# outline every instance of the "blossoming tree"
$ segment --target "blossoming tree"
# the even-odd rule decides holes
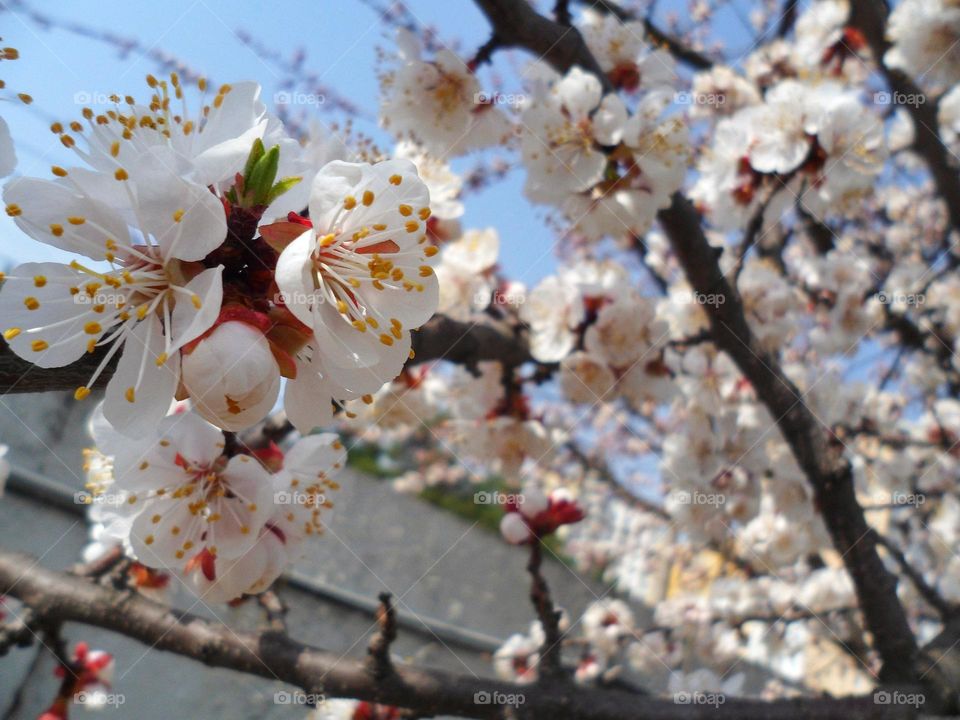
[[[43,635],[59,661],[61,683],[44,718],[62,718],[109,684],[114,658],[60,635],[66,621],[106,628],[205,664],[271,677],[342,702],[317,709],[345,717],[679,718],[906,717],[960,712],[960,279],[960,6],[951,0],[824,0],[756,4],[756,42],[743,54],[712,46],[711,26],[722,3],[691,2],[690,18],[663,27],[638,4],[475,0],[490,25],[490,40],[472,53],[456,52],[400,5],[382,11],[397,40],[382,51],[380,125],[392,147],[303,127],[267,106],[255,81],[214,86],[177,73],[147,79],[147,89],[50,126],[75,161],[41,179],[17,174],[16,139],[0,116],[0,166],[5,210],[25,236],[71,254],[69,262],[27,262],[9,270],[0,287],[0,386],[6,392],[67,390],[90,407],[92,446],[86,454],[92,540],[74,574],[55,573],[23,555],[0,551],[1,651]],[[271,587],[293,562],[311,552],[355,442],[398,448],[397,492],[456,492],[482,481],[499,500],[501,539],[526,553],[533,623],[494,653],[491,681],[423,668],[392,657],[398,624],[392,598],[382,595],[367,662],[346,661],[276,630],[256,636],[170,611],[164,589],[180,583],[208,602],[278,604]],[[473,191],[521,173],[524,193],[557,232],[557,271],[529,289],[505,274],[497,260],[515,241],[509,226],[463,229],[459,220]],[[557,552],[614,583],[617,592],[571,618],[540,570],[545,552]],[[843,688],[814,677],[826,644],[858,680]],[[748,689],[735,668],[746,659],[767,671],[766,682]],[[451,170],[452,158],[481,157],[468,177]],[[637,622],[628,600],[652,605],[653,623]]]

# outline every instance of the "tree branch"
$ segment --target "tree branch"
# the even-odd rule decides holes
[[[933,177],[938,192],[945,202],[952,227],[960,232],[960,174],[956,165],[948,160],[953,156],[941,141],[936,102],[926,102],[926,96],[915,82],[903,72],[885,67],[883,57],[889,46],[885,36],[885,29],[889,6],[882,0],[854,0],[851,4],[850,24],[860,30],[866,39],[879,70],[894,93],[905,98],[913,97],[916,101],[903,103],[914,124],[915,136],[913,148],[925,161]]]
[[[841,555],[854,583],[859,603],[883,664],[881,678],[886,681],[906,682],[916,677],[917,645],[896,592],[896,577],[887,570],[878,554],[875,540],[854,491],[852,469],[844,457],[842,444],[833,442],[827,428],[823,427],[804,402],[801,393],[784,374],[776,357],[760,346],[747,322],[739,294],[731,287],[719,266],[716,249],[710,246],[701,228],[699,216],[685,197],[675,195],[671,206],[660,214],[661,222],[692,287],[698,292],[724,297],[725,303],[706,306],[716,344],[730,355],[778,424],[797,461],[814,489],[814,501],[825,521],[835,548]]]
[[[673,57],[697,70],[707,70],[713,66],[712,60],[657,27],[650,18],[646,17],[642,20],[647,36],[656,44],[665,48]],[[582,4],[587,5],[597,10],[613,15],[624,22],[638,19],[635,15],[611,0],[580,0]]]
[[[519,716],[541,720],[620,720],[643,717],[647,720],[672,720],[682,718],[721,720],[798,720],[805,718],[848,720],[852,717],[870,717],[884,720],[916,717],[916,709],[908,705],[876,705],[872,696],[840,699],[812,698],[770,701],[728,699],[718,706],[676,704],[672,699],[652,698],[618,690],[584,688],[568,683],[545,682],[532,685],[516,685],[402,664],[386,677],[376,679],[365,662],[305,645],[279,632],[241,633],[195,616],[166,608],[143,597],[93,583],[83,578],[44,569],[31,556],[0,551],[0,592],[20,599],[45,622],[75,622],[98,627],[139,641],[158,650],[171,652],[213,667],[220,667],[287,683],[311,693],[322,693],[330,697],[349,697],[408,708],[422,715],[451,715],[473,718],[503,718],[505,707],[477,699],[522,695]]]
[[[517,366],[532,359],[525,339],[505,323],[487,317],[481,322],[463,322],[438,314],[412,336],[412,345],[415,355],[408,365],[443,359],[451,362],[468,365],[485,360],[498,360],[509,366]],[[0,394],[48,391],[71,391],[86,384],[103,357],[106,348],[101,348],[69,366],[49,369],[40,368],[16,356],[4,341],[0,338]],[[96,382],[96,387],[104,387],[112,375],[116,364],[115,359],[105,369]]]

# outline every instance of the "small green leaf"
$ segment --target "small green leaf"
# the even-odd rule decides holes
[[[258,138],[254,142],[244,168],[243,177],[248,180],[255,166],[265,154],[265,148],[262,140]]]
[[[294,177],[289,177],[283,178],[272,187],[269,193],[266,204],[269,205],[277,198],[302,181],[302,177],[292,176]]]
[[[247,196],[253,198],[254,204],[258,205],[265,204],[275,181],[278,169],[280,152],[279,146],[273,146],[264,156],[259,159],[251,171],[246,191]]]

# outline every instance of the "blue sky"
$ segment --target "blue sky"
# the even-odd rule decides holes
[[[0,111],[11,126],[19,156],[18,174],[48,177],[51,164],[77,165],[77,157],[65,149],[48,129],[51,121],[78,119],[82,105],[75,101],[115,93],[146,98],[145,74],[159,72],[150,51],[161,50],[218,82],[252,79],[263,84],[265,100],[270,104],[283,74],[274,64],[261,58],[241,41],[238,32],[243,31],[287,59],[301,47],[306,53],[305,68],[319,74],[322,82],[375,117],[377,107],[376,46],[392,47],[392,32],[385,31],[375,12],[358,0],[323,0],[307,3],[284,0],[270,3],[232,0],[166,0],[161,3],[67,0],[50,3],[0,0],[0,21],[4,45],[18,48],[21,60],[2,64],[0,75],[12,92],[29,92],[36,100],[30,108],[11,101],[0,105]],[[542,213],[522,199],[522,172],[513,172],[502,184],[468,199],[465,227],[496,226],[502,237],[502,265],[509,275],[533,284],[554,269],[554,233],[542,223]],[[441,27],[443,40],[460,40],[465,56],[487,39],[488,25],[471,1],[412,0],[408,5],[421,23]],[[0,264],[37,260],[63,260],[64,254],[27,239],[6,216],[0,216]],[[140,46],[122,57],[115,46],[83,34],[89,28],[137,41]],[[382,147],[391,147],[388,137],[370,120],[359,120],[355,127],[376,139]],[[45,28],[30,19],[31,10],[50,17],[58,26],[76,25],[73,31],[59,27]],[[508,69],[520,56],[498,58],[498,68]],[[338,118],[336,113],[318,112],[316,117],[325,123]],[[454,163],[461,170],[473,165],[473,158]],[[486,69],[485,79],[494,82],[494,70]]]

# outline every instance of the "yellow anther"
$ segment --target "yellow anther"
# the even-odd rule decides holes
[[[24,304],[28,310],[37,310],[40,306],[40,304],[36,297],[29,296],[24,299]]]
[[[21,334],[21,329],[14,327],[8,329],[4,331],[3,336],[5,340],[9,341]]]
[[[408,233],[413,233],[418,231],[420,227],[419,223],[414,220],[410,220],[405,223],[405,228]]]
[[[110,149],[110,153],[112,157],[116,157],[119,155],[120,147],[120,141],[114,141],[111,145]]]
[[[165,351],[156,358],[155,362],[158,367],[163,365],[168,359],[168,355]]]
[[[389,182],[394,185],[400,185],[402,181],[402,176],[395,174],[389,177]]]
[[[22,215],[22,209],[17,203],[11,203],[6,206],[6,214],[10,217],[16,217]]]
[[[84,330],[86,334],[90,334],[92,335],[101,333],[102,329],[101,325],[97,322],[89,322],[84,325]]]
[[[135,387],[128,387],[124,394],[126,400],[131,403],[135,402]]]
[[[89,396],[91,392],[90,389],[84,386],[81,386],[76,389],[74,396],[75,400],[82,400]]]
[[[177,209],[173,214],[173,218],[174,222],[179,223],[182,219],[186,211],[182,209]]]
[[[55,176],[60,177],[66,177],[68,173],[65,169],[59,166],[52,166],[51,171]]]
[[[372,205],[375,199],[375,196],[373,192],[369,190],[365,190],[362,196],[362,201],[363,205],[368,206]]]
[[[49,226],[51,232],[54,236],[59,237],[63,235],[64,229],[62,225],[54,223]]]
[[[385,334],[381,334],[379,338],[381,343],[387,346],[392,346],[395,340],[391,336],[384,333]]]
[[[115,179],[119,181],[125,181],[129,179],[129,176],[126,170],[122,168],[118,168],[114,174]]]
[[[200,309],[202,307],[202,303],[201,299],[198,295],[194,294],[191,297],[191,301],[193,305],[196,309]]]
[[[41,352],[48,349],[49,345],[46,341],[42,340],[34,340],[31,345],[31,349],[35,352]]]
[[[408,217],[413,213],[413,209],[410,205],[404,204],[398,205],[398,210],[402,216]]]
[[[421,220],[426,221],[431,215],[431,211],[429,207],[422,207],[418,213]]]
[[[439,249],[435,246],[429,246],[424,249],[424,254],[428,257],[433,257],[438,253]]]
[[[67,218],[68,223],[77,226],[84,224],[86,220],[83,216],[71,216]]]
[[[351,210],[355,207],[357,203],[356,198],[349,194],[343,201],[343,207],[347,210]]]

